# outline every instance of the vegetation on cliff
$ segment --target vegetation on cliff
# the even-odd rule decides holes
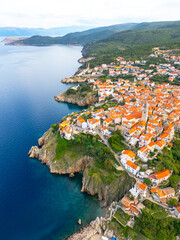
[[[118,131],[115,131],[111,137],[110,137],[108,141],[112,149],[116,152],[120,152],[126,149],[126,147],[125,142],[124,144],[125,139],[122,135],[120,131],[121,130],[116,130]]]
[[[66,102],[79,105],[79,106],[83,106],[90,105],[96,102],[98,98],[97,93],[97,91],[94,91],[90,86],[90,84],[82,84],[82,83],[68,89],[67,91],[60,94],[56,96],[55,95],[55,100],[58,101],[62,102]]]
[[[75,162],[80,158],[84,156],[88,156],[94,159],[94,170],[91,171],[96,171],[95,168],[107,169],[106,170],[110,172],[108,173],[113,173],[114,169],[114,164],[117,163],[114,157],[114,156],[108,147],[107,147],[98,140],[100,136],[94,136],[90,134],[85,134],[75,135],[74,139],[72,140],[67,140],[63,138],[60,137],[58,133],[57,134],[57,138],[56,155],[54,159],[53,158],[53,162],[56,162],[56,166],[61,168],[62,162],[68,164],[70,163],[66,160],[76,161]],[[106,179],[106,181],[110,181],[110,179]],[[91,173],[89,174],[92,175]]]
[[[38,158],[49,166],[52,173],[67,174],[83,171],[83,182],[82,191],[87,192],[92,195],[98,195],[99,200],[105,200],[105,204],[109,204],[114,200],[118,201],[132,186],[135,180],[128,175],[125,171],[117,171],[114,164],[118,164],[114,156],[114,155],[108,147],[99,141],[99,136],[94,136],[90,134],[83,134],[75,135],[73,140],[68,140],[61,138],[57,129],[57,125],[52,125],[52,128],[45,133],[41,139],[42,145],[40,149],[35,148],[36,152],[34,157]]]
[[[84,156],[85,158],[87,155],[83,146],[79,144],[74,141],[69,141],[63,138],[61,138],[59,134],[57,134],[56,143],[57,141],[56,151],[56,155],[52,161],[53,167],[54,168],[57,170],[62,170],[67,171],[70,167],[72,170],[72,172],[74,172],[78,171],[79,169],[79,168],[76,169],[78,162],[81,158],[85,160]],[[84,168],[88,161],[82,161],[84,162],[84,166],[80,166],[82,167],[81,171]],[[74,167],[74,171],[73,170]]]

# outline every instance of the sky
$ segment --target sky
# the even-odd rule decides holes
[[[180,20],[180,0],[108,0],[27,0],[2,0],[0,10],[0,27],[34,27],[32,28],[41,27],[45,28],[71,26],[103,26],[122,23],[133,22],[144,22],[172,20]]]

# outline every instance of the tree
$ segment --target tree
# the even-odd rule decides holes
[[[167,202],[170,207],[172,207],[178,204],[177,199],[174,198],[170,198]]]
[[[55,133],[56,133],[59,128],[59,125],[57,124],[52,124],[51,127],[53,129],[52,132]]]
[[[152,184],[151,180],[149,178],[145,178],[144,181],[145,184],[149,186]]]

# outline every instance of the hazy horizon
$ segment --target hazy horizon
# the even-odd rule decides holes
[[[83,27],[87,29],[96,28],[102,27],[106,27],[114,25],[126,24],[137,23],[137,24],[142,23],[149,22],[147,23],[156,22],[161,22],[176,21],[180,21],[179,19],[174,19],[176,20],[169,20],[155,21],[157,20],[153,21],[143,21],[137,22],[139,21],[126,22],[111,24],[97,26],[93,26],[87,25],[88,26],[80,25],[74,25],[64,26],[60,26],[44,27],[31,27],[21,26],[23,27],[15,26],[17,27],[11,26],[0,26],[0,28],[14,28],[35,29],[44,29],[46,30],[51,29],[55,28],[53,29],[60,28],[70,28],[77,27],[75,28],[81,27],[79,28]]]
[[[53,0],[50,2],[45,2],[41,0],[33,0],[29,2],[21,0],[8,0],[1,3],[0,16],[0,27],[9,27],[32,28],[46,28],[67,27],[76,26],[95,27],[136,22],[134,23],[161,21],[174,21],[179,18],[180,0],[152,0],[148,3],[142,0],[135,1],[131,0],[127,2],[120,0],[111,0],[110,2],[107,0],[94,0],[86,2],[82,0],[66,0],[64,3],[57,0]]]

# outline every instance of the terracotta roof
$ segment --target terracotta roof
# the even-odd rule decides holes
[[[127,165],[132,168],[136,170],[139,166],[130,161],[127,161],[126,164]]]
[[[162,140],[158,140],[160,141],[156,141],[155,144],[161,148],[165,145],[165,142]]]
[[[147,146],[144,146],[140,148],[139,151],[143,152],[147,152],[149,150]]]
[[[134,158],[136,155],[133,151],[129,150],[124,150],[123,153],[123,155],[127,155],[131,158]]]
[[[157,177],[155,178],[159,179],[164,178],[169,176],[170,175],[170,171],[167,169],[165,169],[159,172],[153,174]]]
[[[175,207],[180,214],[180,205],[179,205],[175,206]]]
[[[78,122],[82,123],[86,121],[83,119],[78,119]]]
[[[132,206],[131,205],[131,210],[134,212],[138,213],[139,211],[136,207]]]
[[[147,189],[148,186],[145,184],[138,181],[136,184],[137,186],[143,190],[143,191]]]
[[[153,147],[155,144],[155,142],[151,141],[148,145],[149,147]]]

